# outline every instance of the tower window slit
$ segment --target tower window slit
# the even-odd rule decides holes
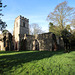
[[[25,27],[25,22],[23,22],[23,27]]]

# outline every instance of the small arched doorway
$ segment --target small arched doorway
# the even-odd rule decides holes
[[[52,37],[53,40],[52,45],[52,51],[56,51],[57,49],[57,43],[55,34],[53,34]]]
[[[27,50],[27,40],[25,39],[26,40],[22,39],[21,44],[21,48],[19,49],[23,50]]]
[[[25,38],[24,43],[24,50],[27,50],[27,40]]]
[[[33,50],[39,50],[39,42],[35,39],[33,42]]]
[[[15,46],[16,51],[18,49],[17,46],[18,48],[17,43],[16,41]]]
[[[4,48],[6,45],[6,37],[5,35],[3,39],[4,43]]]

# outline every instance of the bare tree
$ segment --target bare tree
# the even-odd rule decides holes
[[[74,27],[75,29],[75,15],[74,15],[70,25]]]
[[[65,25],[68,25],[66,24],[70,23],[71,19],[72,19],[74,14],[75,14],[75,8],[71,7],[68,6],[66,1],[63,2],[56,6],[53,12],[49,12],[51,13],[47,16],[47,20],[51,21],[51,23],[52,21],[54,25],[56,25],[60,26],[61,29],[63,29]]]
[[[42,29],[41,28],[38,24],[34,23],[30,25],[30,34],[35,35],[35,34],[39,34],[43,33]]]

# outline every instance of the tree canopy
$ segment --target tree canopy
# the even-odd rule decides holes
[[[66,1],[65,1],[61,3],[56,6],[53,12],[49,12],[51,13],[47,16],[47,20],[51,22],[55,25],[60,26],[61,29],[63,29],[65,25],[66,27],[67,24],[71,25],[70,24],[74,24],[74,18],[75,12],[75,8],[73,7],[68,6]],[[71,23],[71,22],[72,22],[73,23]]]
[[[75,28],[75,8],[73,7],[68,6],[66,1],[65,1],[61,3],[56,6],[53,12],[49,12],[51,13],[47,16],[47,20],[49,21],[49,31],[52,32],[58,36],[62,36],[63,38],[64,44],[64,46],[65,44],[67,49],[69,46],[69,49],[71,45],[72,49],[74,47],[75,49],[74,44],[75,46],[75,33],[74,28],[72,31],[71,27]]]
[[[1,31],[5,29],[7,25],[6,22],[2,21],[1,16],[4,16],[1,12],[2,11],[2,7],[6,8],[4,7],[8,6],[6,5],[3,6],[2,0],[0,0],[0,32]]]

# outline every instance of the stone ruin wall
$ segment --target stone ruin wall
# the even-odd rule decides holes
[[[58,38],[57,40],[56,36],[52,33],[50,31],[49,33],[45,33],[36,35],[35,36],[31,35],[26,35],[26,33],[24,39],[28,40],[27,41],[27,47],[26,45],[28,51],[29,50],[36,50],[35,46],[37,45],[38,49],[37,50],[42,51],[46,50],[44,51],[50,51],[55,50],[55,52],[58,48],[58,44],[57,41],[58,40],[59,44],[60,46],[60,42],[63,47],[62,43],[64,43]],[[54,37],[54,38],[53,39],[53,37]]]
[[[0,34],[0,51],[5,50],[3,44],[4,46],[3,40],[3,36],[4,38],[3,34]]]
[[[27,50],[33,50],[32,46],[33,48],[33,42],[35,38],[35,36],[31,35],[26,35],[25,33],[24,39],[28,40],[27,41],[27,45],[25,46],[27,46]]]
[[[62,37],[60,37],[56,36],[57,41],[58,49],[64,49],[64,42]]]
[[[39,50],[41,51],[46,50],[44,51],[48,51],[52,50],[52,34],[51,33],[49,34],[50,33],[47,33],[43,34],[39,34],[37,38],[39,42]]]
[[[2,50],[6,51],[10,51],[13,50],[13,46],[15,46],[13,44],[12,37],[11,33],[8,33],[0,35],[1,36],[0,39],[0,50],[4,51]]]
[[[39,34],[34,36],[34,35],[28,35],[26,34],[24,35],[24,37],[21,38],[21,41],[23,39],[23,40],[26,40],[26,42],[24,41],[24,42],[22,42],[22,46],[20,45],[21,49],[20,50],[24,49],[23,50],[55,51],[59,49],[59,50],[64,48],[64,43],[62,37],[59,37],[57,36],[55,37],[53,33],[50,32],[48,33]],[[10,50],[14,50],[13,38],[12,35],[8,33],[8,34],[5,35],[6,36],[6,42],[5,43],[6,43],[6,46],[4,47],[4,41],[3,41],[4,35],[0,35],[1,37],[0,37],[0,46],[1,47],[0,50],[5,50],[6,51],[8,49],[10,51]],[[35,45],[37,45],[38,49],[35,48]],[[53,37],[56,38],[56,40],[53,40]],[[11,44],[9,45],[9,43]],[[57,47],[55,48],[55,46]],[[23,48],[23,47],[25,47]],[[53,48],[54,47],[54,48]],[[9,48],[9,49],[8,49]],[[55,49],[55,50],[54,50]]]

